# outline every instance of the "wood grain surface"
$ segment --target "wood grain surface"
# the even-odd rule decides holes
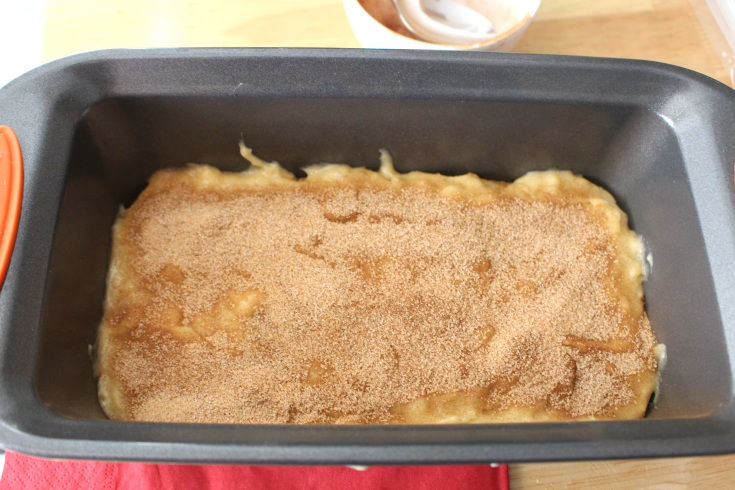
[[[340,0],[150,0],[46,0],[43,36],[43,60],[47,61],[79,52],[108,48],[236,46],[361,47],[350,28]],[[519,52],[633,58],[653,60],[684,66],[731,85],[732,81],[720,57],[724,44],[701,0],[543,0],[536,18],[515,50]],[[735,460],[734,456],[598,462],[527,464],[511,465],[511,489],[646,489],[665,490],[735,488]]]
[[[235,2],[224,0],[46,0],[42,60],[47,61],[79,52],[108,48],[248,46],[335,47],[361,47],[349,26],[341,0],[242,0]],[[713,23],[706,30],[696,14],[694,6],[704,7],[704,0],[543,0],[537,16],[514,51],[530,53],[562,54],[647,59],[680,65],[703,73],[728,84],[733,84],[710,37],[718,35]]]
[[[556,463],[509,465],[510,484],[511,490],[581,490],[590,489],[601,490],[636,489],[659,490],[705,490],[730,489],[735,487],[735,456],[715,456],[711,457],[662,459],[629,461],[607,461],[576,463]]]
[[[514,51],[551,54],[590,55],[596,56],[653,60],[682,66],[708,75],[724,83],[732,83],[717,52],[710,41],[689,0],[543,0],[537,16]]]

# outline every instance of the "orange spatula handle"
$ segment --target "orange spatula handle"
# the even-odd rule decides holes
[[[23,179],[22,157],[18,140],[14,132],[8,126],[0,126],[0,288],[3,283],[14,247],[21,207]]]

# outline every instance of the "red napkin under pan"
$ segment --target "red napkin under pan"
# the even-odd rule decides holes
[[[268,489],[289,490],[330,489],[349,490],[353,489],[370,490],[387,489],[414,490],[450,489],[457,490],[509,490],[508,465],[493,467],[487,465],[439,466],[377,466],[361,471],[346,467],[248,466],[217,466],[61,461],[47,460],[6,452],[5,465],[0,483],[0,490],[46,489],[51,490],[113,490],[122,489],[149,490],[157,489],[172,490],[221,490],[244,489],[253,490]]]

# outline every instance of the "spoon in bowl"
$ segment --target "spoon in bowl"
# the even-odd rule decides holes
[[[393,0],[402,22],[411,31],[420,38],[433,43],[444,44],[471,44],[486,41],[496,35],[496,30],[490,21],[484,16],[472,9],[452,0]]]

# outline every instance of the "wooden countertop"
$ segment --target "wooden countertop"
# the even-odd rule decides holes
[[[42,57],[44,62],[79,52],[108,48],[228,46],[361,47],[348,23],[341,0],[240,0],[236,2],[225,0],[45,0]],[[733,82],[719,55],[728,48],[702,0],[542,0],[541,7],[534,21],[514,51],[521,52],[649,59],[679,65],[701,72],[731,86]],[[648,488],[662,490],[725,488],[735,482],[735,460],[734,456],[575,463],[555,463],[510,465],[511,489]]]
[[[341,47],[361,47],[348,23],[341,0],[270,0],[266,2],[255,0],[107,0],[45,0],[42,60],[47,61],[79,52],[108,48],[239,46]],[[530,53],[563,54],[648,59],[679,65],[701,72],[725,83],[733,84],[719,56],[726,46],[724,39],[708,13],[705,0],[543,0],[537,16],[514,51]]]

